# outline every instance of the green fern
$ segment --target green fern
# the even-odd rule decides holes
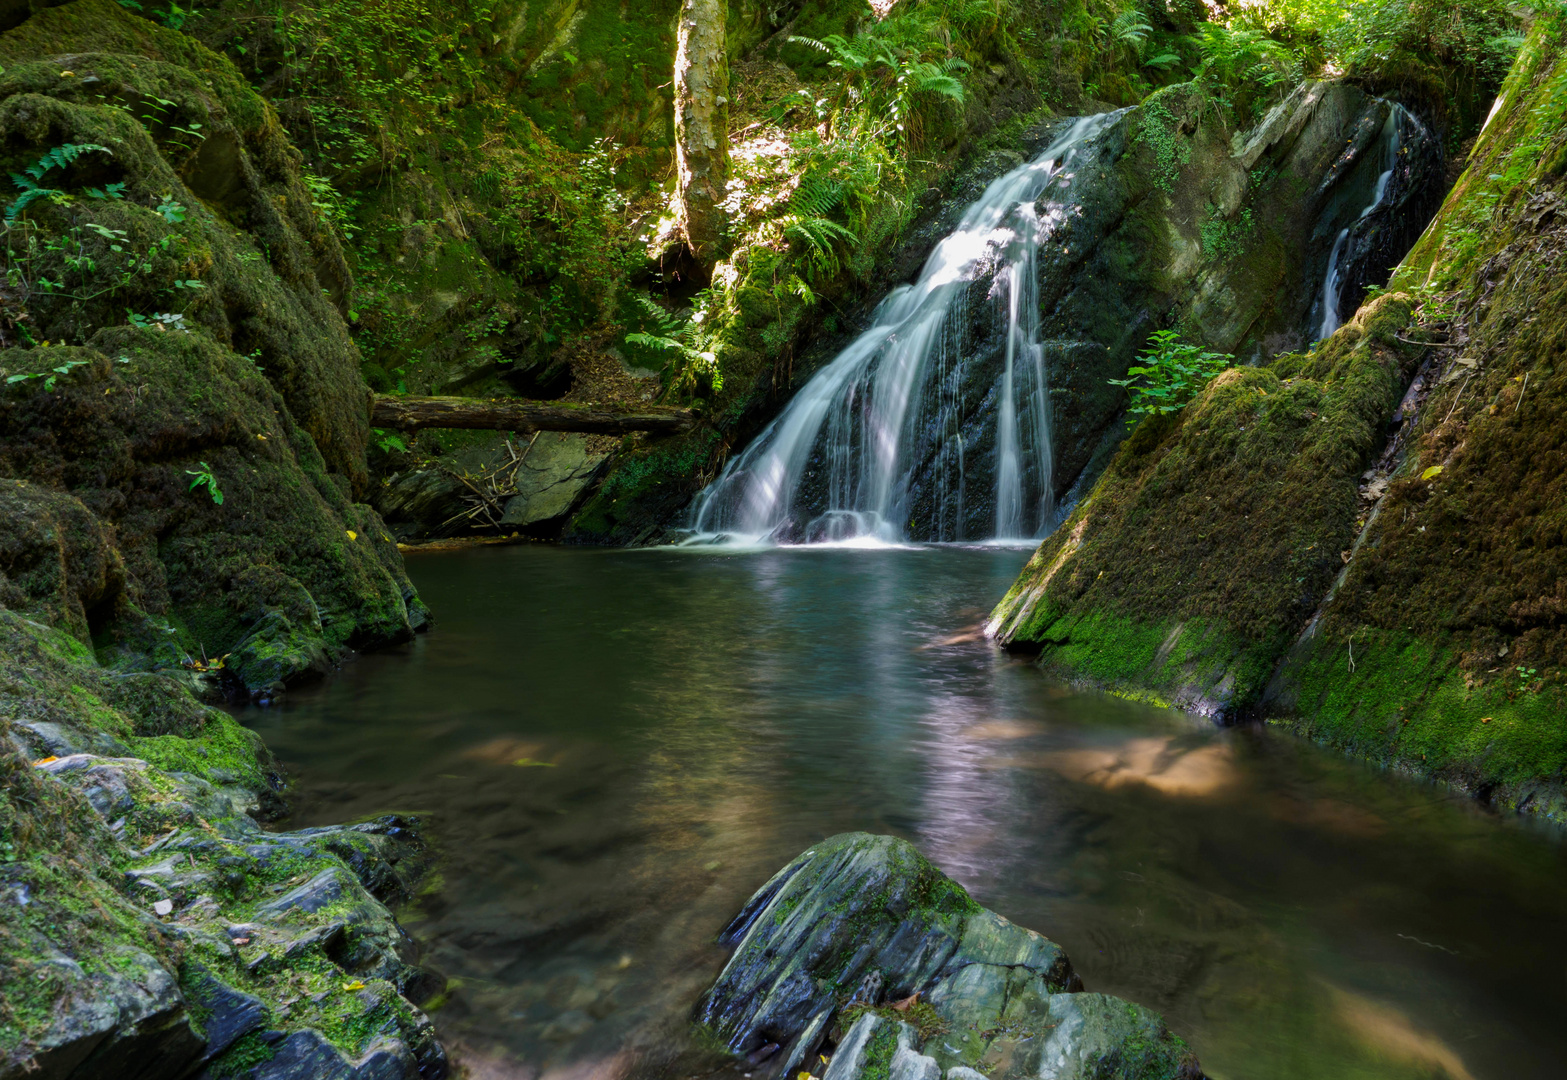
[[[43,182],[46,175],[56,169],[64,169],[86,153],[101,152],[112,155],[112,151],[107,147],[97,144],[82,144],[68,143],[53,148],[47,152],[34,164],[26,168],[20,173],[10,173],[11,180],[21,193],[7,208],[5,214],[7,220],[13,220],[32,202],[44,197],[64,197],[66,193],[61,189],[45,187]]]
[[[806,256],[808,276],[813,279],[817,273],[836,274],[843,264],[838,245],[858,245],[859,237],[850,228],[826,218],[791,215],[780,220],[785,237],[802,248]]]

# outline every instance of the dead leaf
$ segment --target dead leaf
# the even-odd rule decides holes
[[[33,763],[35,767],[43,766],[59,760],[58,756],[51,755],[37,760]]]
[[[918,1002],[920,994],[916,993],[904,999],[892,1003],[891,1007],[896,1010],[902,1012],[908,1011],[910,1007]]]
[[[345,991],[356,991],[366,988],[366,983],[356,980],[342,985]]]

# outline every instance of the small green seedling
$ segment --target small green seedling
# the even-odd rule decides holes
[[[206,487],[214,503],[220,505],[224,502],[224,497],[220,490],[215,476],[206,462],[202,461],[197,464],[201,467],[197,470],[186,470],[187,474],[194,477],[187,490],[192,490],[202,486]]]

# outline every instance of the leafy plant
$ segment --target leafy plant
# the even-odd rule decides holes
[[[149,243],[144,250],[130,246],[127,232],[90,221],[73,225],[59,233],[47,234],[32,222],[24,219],[0,223],[0,253],[4,260],[4,284],[21,306],[45,299],[85,303],[126,288],[139,277],[153,272],[162,258],[175,259],[183,237],[169,234]],[[180,279],[173,284],[174,292],[197,290],[205,286],[197,279]]]
[[[700,328],[706,320],[703,312],[698,311],[689,319],[682,319],[666,311],[644,295],[638,295],[637,299],[644,322],[653,332],[638,331],[626,334],[624,340],[627,344],[649,350],[664,357],[672,371],[671,386],[686,394],[699,394],[708,387],[715,393],[722,389],[723,379],[716,354],[701,347]]]
[[[957,57],[927,58],[925,49],[892,41],[874,33],[859,35],[852,41],[835,34],[820,40],[792,35],[788,41],[830,55],[829,65],[843,73],[831,113],[857,127],[869,129],[878,136],[902,142],[917,137],[916,112],[925,101],[940,98],[962,103],[965,90],[957,75],[969,69],[968,63]]]
[[[151,316],[147,316],[127,310],[127,321],[131,325],[143,330],[189,332],[183,313],[157,313]]]
[[[15,384],[34,379],[44,378],[44,388],[46,392],[52,392],[56,384],[57,378],[87,363],[85,360],[70,360],[45,372],[31,373],[20,373],[7,376],[5,381],[7,385]]]
[[[194,477],[189,486],[188,490],[194,490],[199,487],[205,487],[210,495],[213,503],[220,505],[224,502],[224,497],[219,488],[217,480],[210,467],[206,462],[201,461],[197,470],[185,470],[186,474]]]
[[[69,197],[62,189],[46,187],[44,183],[46,175],[57,169],[64,169],[87,153],[100,152],[112,155],[112,151],[105,146],[91,143],[68,143],[50,149],[37,162],[18,173],[9,174],[20,193],[6,208],[5,219],[12,222],[31,203],[41,198],[50,198],[62,201]]]
[[[1519,679],[1519,691],[1526,690],[1534,680],[1538,674],[1537,668],[1527,668],[1521,665],[1516,667],[1516,671]]]
[[[1158,416],[1180,411],[1216,376],[1234,362],[1234,356],[1209,352],[1181,340],[1177,329],[1154,331],[1148,346],[1139,357],[1142,363],[1128,368],[1128,378],[1108,380],[1110,384],[1128,388],[1131,399],[1127,407],[1129,427],[1145,416]]]
[[[1274,99],[1279,89],[1297,83],[1303,72],[1298,58],[1289,48],[1259,30],[1208,22],[1203,24],[1198,44],[1201,57],[1196,80],[1200,87],[1241,120],[1249,119],[1263,105]]]
[[[375,445],[384,453],[390,454],[394,452],[405,453],[409,450],[407,443],[399,434],[378,428],[373,428],[372,433],[375,437]]]
[[[156,210],[169,224],[177,224],[185,221],[188,213],[188,208],[173,199],[172,194],[165,194]]]

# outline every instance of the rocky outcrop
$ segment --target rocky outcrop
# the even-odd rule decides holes
[[[1440,343],[1423,354],[1423,373],[1399,410],[1387,453],[1362,480],[1360,515],[1341,581],[1286,656],[1260,708],[1261,714],[1338,748],[1448,780],[1484,798],[1559,819],[1567,817],[1567,605],[1567,551],[1562,545],[1567,502],[1561,482],[1567,398],[1567,290],[1562,265],[1567,246],[1567,15],[1557,11],[1536,23],[1459,181],[1430,229],[1400,267],[1392,283],[1424,300],[1406,337]]]
[[[246,1077],[258,1080],[442,1077],[447,1062],[427,1019],[413,1003],[438,991],[441,981],[416,965],[412,944],[385,905],[410,898],[427,861],[412,818],[390,817],[348,827],[269,833],[255,819],[276,801],[277,773],[260,741],[222,712],[200,705],[181,684],[162,674],[122,675],[103,670],[74,638],[0,608],[0,652],[7,660],[0,695],[0,765],[6,781],[0,821],[5,843],[0,888],[0,1076],[70,1078]]]
[[[1041,338],[1048,368],[1053,467],[1050,498],[1059,498],[1103,467],[1119,438],[1124,393],[1107,380],[1122,377],[1153,329],[1179,325],[1208,348],[1254,361],[1309,342],[1324,274],[1340,231],[1352,234],[1340,267],[1348,303],[1377,278],[1370,266],[1417,231],[1439,194],[1441,148],[1424,130],[1413,124],[1384,185],[1389,195],[1376,214],[1360,217],[1384,170],[1380,139],[1394,106],[1343,82],[1304,82],[1247,131],[1234,130],[1198,87],[1183,84],[1158,92],[1077,151],[1065,200],[1053,189],[1037,209],[1044,220],[1058,220],[1039,248],[1037,286]],[[1009,284],[994,269],[979,274],[941,332],[958,344],[944,371],[932,378],[904,441],[920,448],[907,480],[907,505],[899,523],[913,540],[988,537],[996,521],[997,423],[1008,350]],[[926,214],[884,258],[875,280],[885,290],[916,272],[931,249],[990,181],[1043,151],[1064,128],[1053,118],[1035,122],[920,203]],[[577,537],[600,530],[590,516],[616,502],[615,515],[662,513],[667,525],[684,500],[652,492],[642,513],[624,505],[627,495],[614,478],[571,528]],[[828,508],[828,449],[819,445],[795,496],[802,522]],[[829,335],[793,364],[788,389],[798,389],[851,338]],[[752,415],[714,417],[722,433],[756,421]],[[760,304],[743,318],[763,325],[777,316]],[[1032,506],[1043,493],[1033,477],[1025,479],[1025,500]],[[663,535],[643,518],[640,538]],[[782,394],[757,394],[776,408]],[[686,456],[701,454],[693,435]]]
[[[405,641],[427,621],[387,530],[362,499],[366,487],[367,392],[344,318],[351,278],[335,233],[312,206],[297,156],[270,109],[225,59],[106,0],[79,0],[43,10],[0,36],[0,150],[13,171],[52,161],[40,174],[51,195],[29,200],[3,241],[12,277],[0,305],[0,495],[8,509],[0,526],[0,602],[66,628],[122,667],[221,670],[228,692],[261,697],[325,670],[342,651]]]
[[[1395,338],[1409,318],[1407,298],[1388,296],[1369,306],[1322,350],[1259,367],[1227,370],[1181,415],[1140,424],[1093,490],[1037,552],[992,616],[990,630],[1005,648],[1034,654],[1055,674],[1223,718],[1256,701],[1282,652],[1329,589],[1354,534],[1361,476],[1382,444],[1383,428],[1415,370],[1419,352]]]
[[[475,528],[548,536],[558,532],[572,509],[579,505],[610,453],[600,446],[609,439],[565,432],[539,432],[514,442],[509,438],[460,449],[439,460],[394,473],[373,494],[373,504],[398,538],[417,539],[472,535]]]
[[[1192,1052],[1150,1010],[1106,995],[1087,993],[1058,945],[983,908],[904,840],[853,832],[826,839],[794,860],[757,891],[722,936],[736,951],[698,1008],[698,1021],[717,1041],[777,1078],[817,1072],[825,1058],[824,1080],[920,1080],[1043,1077],[1061,1080],[1200,1080],[1202,1075]]]
[[[1483,797],[1559,817],[1567,810],[1567,728],[1562,724],[1567,643],[1561,631],[1561,460],[1562,367],[1567,351],[1567,298],[1559,274],[1567,217],[1567,69],[1562,62],[1567,20],[1558,13],[1539,18],[1456,187],[1382,295],[1313,352],[1220,376],[1178,417],[1140,425],[1090,496],[1037,553],[993,617],[992,629],[1007,648],[1037,653],[1047,668],[1070,679],[1231,719],[1260,716],[1369,759],[1446,779]]]

